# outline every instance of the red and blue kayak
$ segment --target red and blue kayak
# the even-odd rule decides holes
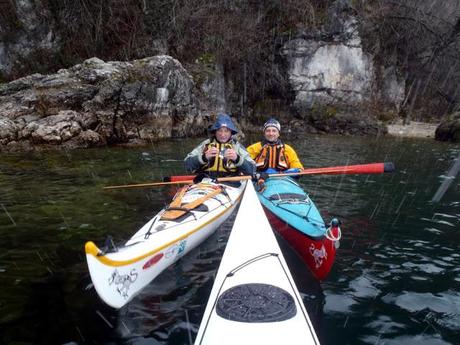
[[[317,208],[306,192],[303,190],[295,180],[289,177],[271,177],[265,181],[265,189],[257,194],[273,229],[282,236],[303,260],[317,279],[324,280],[329,273],[333,265],[341,234],[338,220],[334,218],[329,224],[326,224]]]

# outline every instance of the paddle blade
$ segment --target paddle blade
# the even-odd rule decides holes
[[[384,172],[394,172],[396,170],[395,167],[394,163],[390,162],[383,163],[384,165]]]
[[[333,167],[317,168],[305,169],[299,173],[285,174],[286,175],[303,175],[326,174],[378,174],[386,172],[394,172],[395,170],[394,164],[390,162],[384,163],[375,163],[358,165],[340,166]]]
[[[163,182],[175,182],[193,180],[195,177],[195,175],[177,175],[173,176],[167,176],[163,177]]]

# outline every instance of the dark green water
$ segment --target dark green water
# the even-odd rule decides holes
[[[103,191],[102,186],[158,180],[163,176],[182,173],[182,158],[200,140],[188,140],[154,144],[150,147],[131,149],[121,148],[13,155],[2,153],[0,160],[0,344],[188,344],[193,343],[232,222],[228,222],[201,246],[162,274],[126,307],[118,311],[105,306],[97,297],[87,272],[83,246],[88,239],[101,244],[109,233],[118,243],[126,240],[144,223],[170,201],[172,190],[165,188],[142,190]],[[293,143],[306,167],[314,167],[392,161],[397,165],[397,173],[384,175],[311,176],[302,178],[301,182],[327,220],[333,215],[341,217],[343,236],[335,265],[328,279],[320,284],[313,279],[306,268],[285,244],[281,244],[322,344],[460,344],[460,186],[458,177],[438,204],[430,201],[453,162],[460,154],[460,146],[421,139],[365,138],[314,136]]]

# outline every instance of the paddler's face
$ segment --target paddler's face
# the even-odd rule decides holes
[[[265,139],[270,142],[274,142],[277,141],[280,135],[280,134],[277,128],[273,127],[267,127],[264,132]]]
[[[221,143],[225,143],[229,141],[230,139],[232,134],[230,130],[226,127],[221,127],[215,132],[215,136],[217,140]]]

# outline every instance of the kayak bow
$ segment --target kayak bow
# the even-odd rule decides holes
[[[217,274],[194,345],[221,344],[262,344],[266,345],[287,343],[292,344],[320,344],[303,303],[280,249],[258,199],[252,184],[248,183]]]

